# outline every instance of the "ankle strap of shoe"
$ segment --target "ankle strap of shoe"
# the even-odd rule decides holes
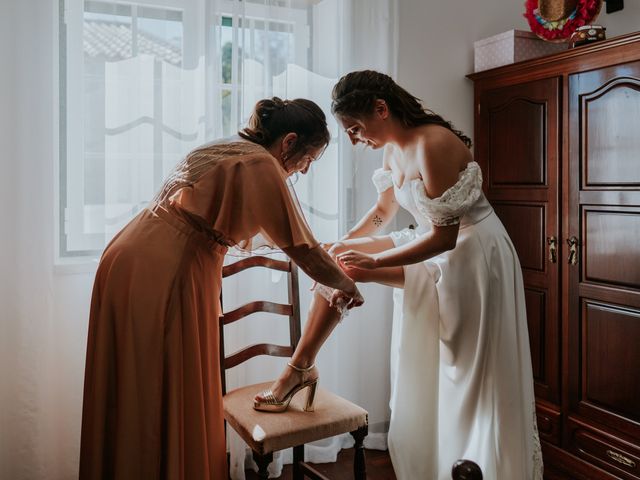
[[[301,368],[295,365],[294,365],[290,362],[289,361],[287,365],[296,371],[302,373],[307,373],[312,370],[315,366],[315,364],[313,364],[310,366],[306,368]]]

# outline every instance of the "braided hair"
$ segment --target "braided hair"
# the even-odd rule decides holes
[[[237,133],[245,139],[266,147],[270,146],[282,136],[288,133],[296,133],[298,137],[291,153],[295,154],[303,149],[323,148],[329,143],[330,137],[325,114],[317,104],[310,100],[300,98],[293,100],[283,100],[277,97],[264,99],[257,102],[246,127]]]
[[[370,70],[350,72],[343,76],[334,87],[332,93],[332,114],[340,116],[348,116],[354,118],[362,118],[373,113],[378,98],[384,100],[392,114],[402,122],[408,128],[426,124],[435,124],[445,127],[451,131],[470,148],[472,144],[471,139],[439,115],[430,110],[423,107],[420,99],[412,95],[400,86],[388,75]]]

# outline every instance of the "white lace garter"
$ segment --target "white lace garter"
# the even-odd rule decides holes
[[[318,294],[329,302],[335,290],[320,283],[316,283],[312,291],[319,293]],[[340,314],[340,322],[348,315],[349,311],[347,308],[346,304],[338,304],[333,307],[336,308]]]

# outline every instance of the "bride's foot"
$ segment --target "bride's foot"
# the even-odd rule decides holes
[[[307,399],[305,411],[313,411],[313,404],[319,376],[317,368],[313,365],[307,368],[301,368],[289,362],[288,366],[270,388],[256,395],[254,399],[254,409],[262,411],[281,412],[286,410],[293,396],[300,390],[304,388],[308,388]]]

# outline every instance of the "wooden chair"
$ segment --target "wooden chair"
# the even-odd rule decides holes
[[[273,459],[273,452],[293,447],[293,479],[298,480],[307,477],[316,480],[329,480],[304,461],[304,444],[348,432],[355,438],[354,477],[358,480],[366,478],[365,459],[363,441],[368,433],[368,414],[366,410],[319,387],[316,395],[314,412],[303,412],[302,395],[296,395],[285,413],[269,413],[254,411],[253,406],[254,395],[270,386],[271,382],[256,384],[238,388],[230,392],[226,391],[226,371],[258,355],[290,357],[293,353],[301,335],[298,277],[297,267],[290,261],[283,261],[254,255],[223,267],[223,279],[252,267],[263,267],[288,273],[288,284],[289,296],[287,304],[279,304],[267,301],[254,301],[222,315],[219,322],[220,336],[220,358],[225,420],[251,448],[259,470],[259,478],[268,479],[267,467]],[[266,312],[289,316],[290,344],[286,346],[270,344],[257,344],[248,346],[228,356],[224,352],[224,326],[237,321],[255,312]]]

